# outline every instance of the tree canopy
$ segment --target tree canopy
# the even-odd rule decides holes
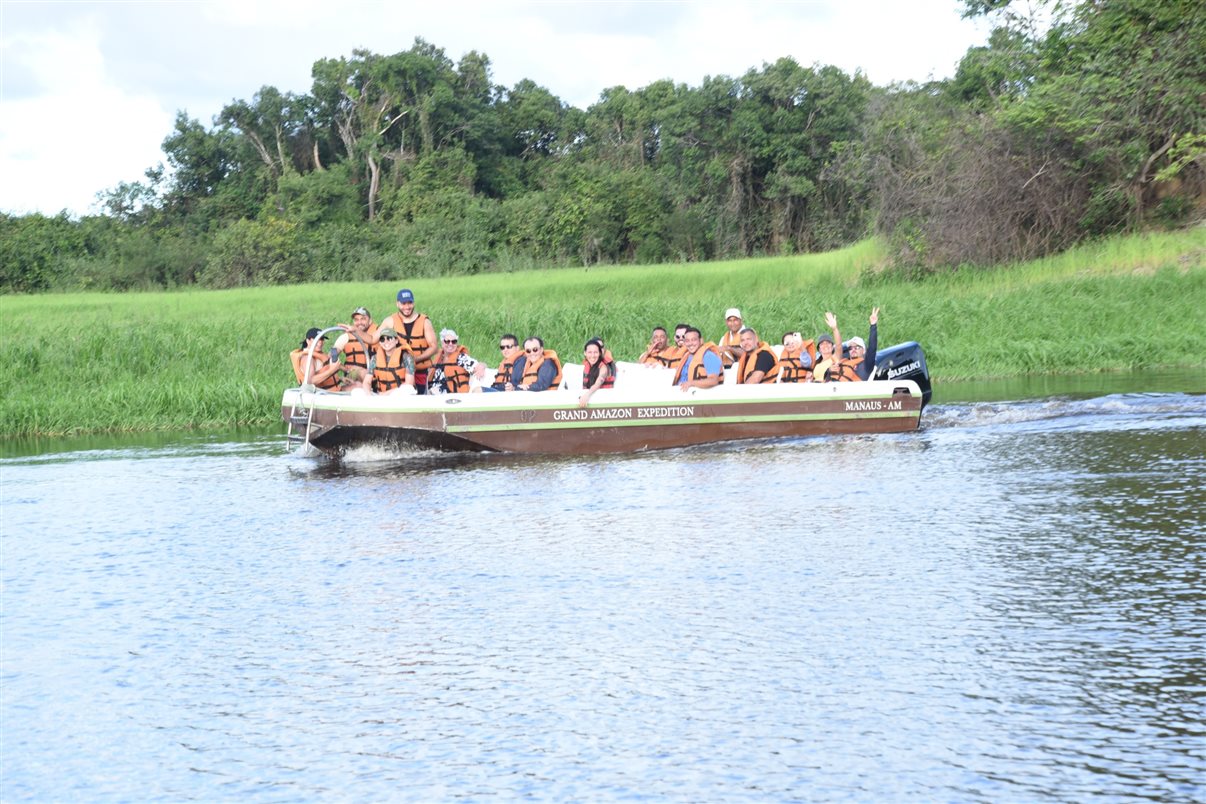
[[[965,0],[964,14],[989,16],[996,26],[985,45],[969,48],[952,80],[882,88],[826,65],[803,66],[786,57],[736,76],[707,76],[695,87],[663,80],[638,89],[611,86],[585,111],[570,106],[530,79],[509,88],[494,84],[487,55],[471,51],[455,62],[423,38],[392,56],[362,51],[317,61],[305,95],[264,86],[250,100],[233,100],[207,126],[180,111],[163,144],[168,165],[148,169],[145,182],[121,185],[101,194],[103,214],[77,221],[62,217],[0,215],[0,288],[25,292],[58,287],[207,286],[468,273],[540,265],[683,261],[825,250],[877,233],[889,241],[897,266],[925,271],[1038,256],[1101,233],[1201,217],[1206,189],[1206,48],[1206,10],[1195,0],[1091,0],[1039,3],[1053,14],[1049,25],[1039,26],[1010,0]]]

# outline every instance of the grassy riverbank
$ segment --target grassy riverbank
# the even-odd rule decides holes
[[[868,311],[881,305],[880,343],[916,340],[924,345],[935,380],[1172,366],[1206,366],[1206,319],[1200,305],[1206,294],[1206,227],[1188,231],[1116,238],[1043,260],[984,271],[963,271],[911,283],[877,272],[883,256],[873,240],[827,254],[702,264],[555,270],[407,282],[330,284],[214,291],[22,296],[0,298],[4,334],[0,360],[8,368],[0,385],[0,436],[259,425],[277,421],[280,389],[294,382],[287,355],[308,327],[347,321],[353,308],[366,304],[378,321],[393,310],[396,288],[409,285],[437,327],[454,327],[473,354],[494,364],[499,333],[538,334],[569,360],[577,360],[586,338],[601,334],[618,359],[632,359],[643,349],[653,324],[696,323],[710,339],[722,334],[724,308],[737,305],[769,342],[791,328],[815,335],[824,331],[823,312],[836,311],[844,337],[866,333]]]

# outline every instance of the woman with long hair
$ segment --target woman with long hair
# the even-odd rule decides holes
[[[583,378],[583,391],[579,400],[579,406],[585,408],[595,391],[601,388],[609,388],[614,386],[615,376],[614,365],[605,358],[605,349],[602,341],[595,337],[586,342],[584,349]]]

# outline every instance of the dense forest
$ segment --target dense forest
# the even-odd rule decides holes
[[[418,38],[407,51],[385,56],[363,51],[314,63],[309,94],[296,94],[265,85],[253,98],[228,104],[208,127],[181,110],[163,143],[168,165],[100,194],[101,215],[0,215],[0,291],[241,286],[328,280],[369,280],[513,270],[539,266],[690,261],[831,249],[876,234],[885,240],[896,270],[918,273],[1031,258],[1063,249],[1088,237],[1152,225],[1179,225],[1202,218],[1206,201],[1206,7],[1198,0],[1088,0],[1038,3],[1050,15],[1041,27],[1012,0],[964,0],[964,14],[991,18],[994,29],[986,45],[970,48],[950,80],[882,87],[828,65],[804,67],[787,57],[735,77],[710,76],[694,87],[662,80],[639,89],[609,88],[585,111],[570,106],[530,79],[507,88],[492,83],[489,57],[472,51],[455,63],[437,46]]]

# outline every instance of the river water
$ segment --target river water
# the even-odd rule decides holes
[[[941,387],[919,433],[722,445],[634,456],[565,459],[358,452],[337,463],[285,455],[280,431],[4,444],[0,458],[0,686],[0,800],[540,800],[1201,801],[1206,798],[1205,375],[1180,372],[1135,393],[1135,380],[1088,380],[1092,388]]]

